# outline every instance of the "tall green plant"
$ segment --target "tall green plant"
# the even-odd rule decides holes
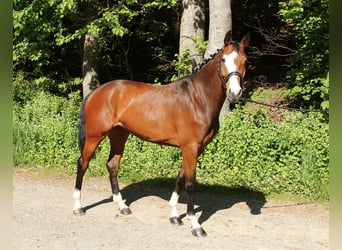
[[[24,107],[15,103],[14,107],[13,122],[14,164],[20,166],[31,165],[38,165],[46,167],[54,167],[58,172],[69,173],[75,173],[76,168],[70,169],[70,166],[75,166],[79,151],[76,138],[76,129],[79,107],[77,99],[66,100],[63,98],[40,92],[30,101]]]

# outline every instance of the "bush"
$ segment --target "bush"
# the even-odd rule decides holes
[[[277,124],[266,111],[248,110],[239,107],[225,116],[226,121],[216,137],[208,146],[198,161],[198,180],[201,184],[218,185],[228,187],[243,187],[268,194],[273,193],[291,193],[317,199],[327,200],[329,179],[328,163],[329,161],[328,124],[323,121],[321,115],[313,113],[308,115],[297,113],[284,112],[282,124]],[[14,162],[16,166],[35,165],[40,165],[46,168],[55,169],[57,172],[70,175],[76,173],[76,164],[79,152],[76,136],[77,120],[80,107],[80,102],[74,99],[66,100],[62,98],[46,94],[40,93],[23,107],[15,105],[14,112]],[[126,149],[121,162],[121,168],[119,174],[120,180],[131,181],[139,181],[151,178],[176,178],[181,162],[181,154],[179,149],[145,142],[131,135],[126,144]],[[95,158],[91,162],[86,175],[90,176],[108,175],[105,165],[109,152],[109,144],[106,138],[97,150]]]
[[[288,192],[294,194],[303,195],[317,199],[328,199],[328,191],[329,177],[328,164],[329,160],[328,125],[323,122],[320,114],[309,114],[307,117],[300,113],[283,113],[284,121],[278,125],[267,113],[260,111],[252,111],[245,113],[241,108],[227,113],[226,121],[215,139],[209,144],[199,162],[200,181],[211,184],[221,184],[237,187],[247,187],[267,194]]]
[[[70,174],[76,172],[70,170],[70,165],[74,166],[79,153],[77,143],[75,125],[78,117],[79,103],[73,99],[69,100],[41,92],[34,97],[24,107],[14,104],[13,126],[14,156],[14,164],[22,166],[25,165],[40,165],[46,167],[54,167],[60,172]]]

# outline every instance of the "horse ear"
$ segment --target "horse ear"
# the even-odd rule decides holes
[[[248,33],[241,39],[240,44],[240,46],[244,47],[243,48],[248,46],[248,45],[250,41],[250,34]]]
[[[224,41],[224,45],[227,46],[232,40],[232,32],[230,31],[228,31],[225,36]]]

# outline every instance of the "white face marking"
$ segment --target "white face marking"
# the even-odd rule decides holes
[[[224,55],[223,57],[225,61],[224,63],[227,68],[229,73],[235,71],[237,71],[237,68],[235,63],[235,59],[238,55],[238,54],[235,50],[228,55]],[[241,90],[240,84],[239,81],[239,77],[235,75],[234,75],[230,77],[229,82],[229,89],[231,92],[233,94],[237,96],[238,96]]]
[[[225,60],[225,64],[229,72],[236,71],[237,69],[234,61],[238,54],[236,51],[231,52],[229,55],[223,55],[223,57]]]

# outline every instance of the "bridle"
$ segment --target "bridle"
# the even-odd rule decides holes
[[[226,91],[226,84],[232,76],[237,76],[240,78],[240,82],[241,88],[244,81],[243,75],[239,72],[237,71],[233,71],[228,74],[225,78],[220,74],[221,70],[221,66],[222,56],[218,61],[218,75],[222,83],[224,91],[225,89]],[[222,51],[224,50],[222,49],[221,49]]]

